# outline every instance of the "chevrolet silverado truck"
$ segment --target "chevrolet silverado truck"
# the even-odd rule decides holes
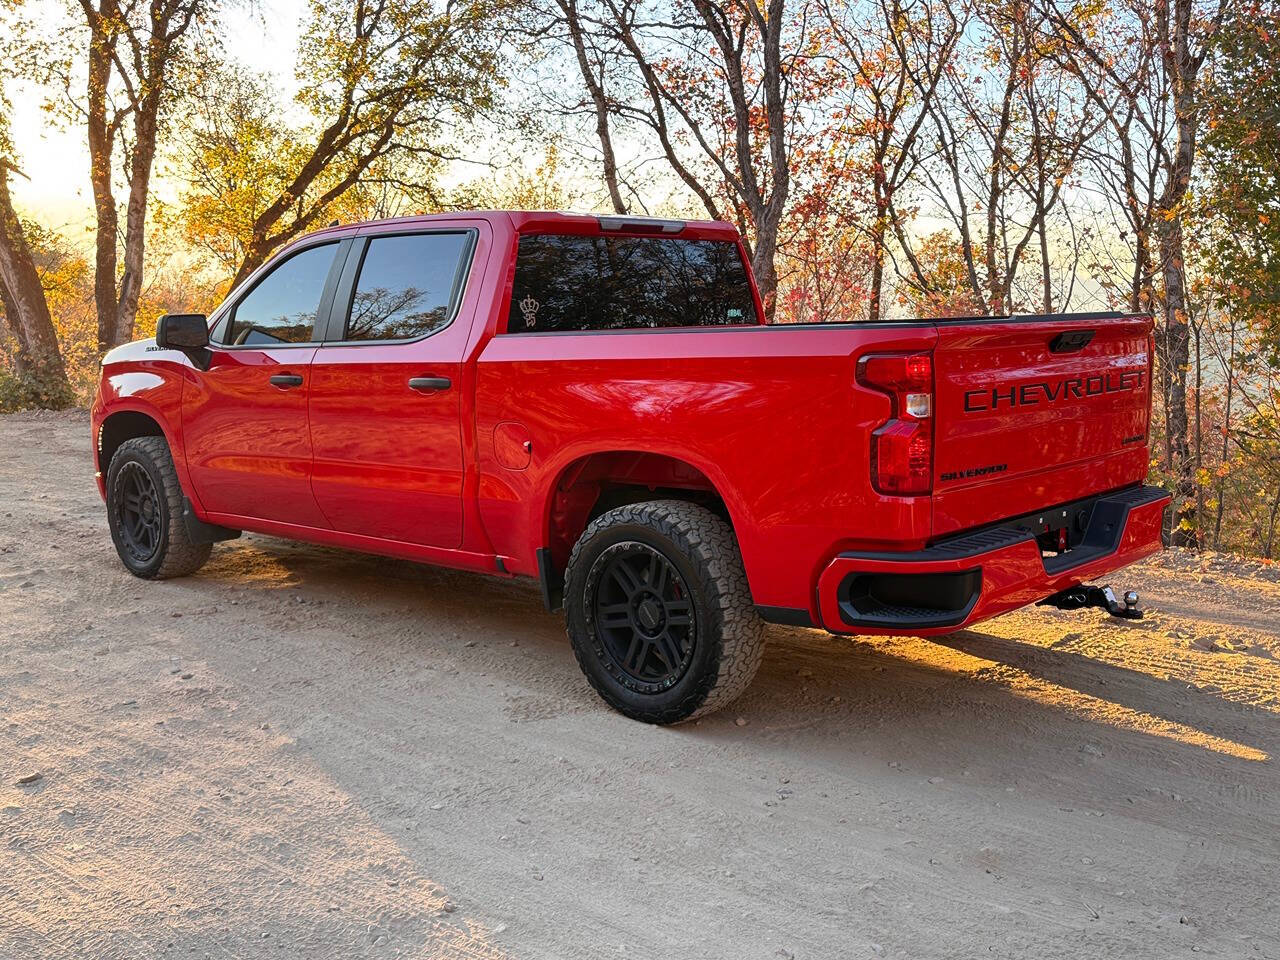
[[[191,575],[208,560],[212,543],[252,532],[504,576],[538,578],[547,610],[565,609],[571,646],[589,682],[610,706],[652,724],[680,721],[727,705],[749,685],[761,658],[764,621],[844,633],[943,634],[1045,599],[1064,607],[1119,602],[1084,584],[1160,549],[1166,492],[1146,485],[1153,357],[1151,318],[1109,313],[821,324],[767,324],[740,237],[730,224],[552,213],[488,212],[421,217],[334,227],[298,239],[240,285],[213,314],[160,317],[155,339],[123,345],[106,355],[91,417],[97,476],[115,546],[127,570],[143,579]]]

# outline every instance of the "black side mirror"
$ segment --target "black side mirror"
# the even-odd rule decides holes
[[[156,344],[158,348],[180,350],[199,370],[208,370],[212,355],[208,348],[209,336],[207,319],[205,315],[197,314],[165,314],[158,319],[156,333]]]
[[[156,345],[161,348],[185,351],[206,349],[209,343],[207,316],[199,314],[165,314],[158,319],[156,333]]]

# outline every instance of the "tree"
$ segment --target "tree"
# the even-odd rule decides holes
[[[1062,192],[1094,123],[1053,70],[1046,70],[1047,49],[1040,41],[1042,15],[1022,0],[1007,0],[979,6],[963,29],[969,40],[968,49],[947,72],[939,94],[926,102],[933,141],[915,144],[917,150],[934,152],[936,159],[919,161],[921,175],[953,224],[973,302],[983,314],[1012,313],[1030,298],[1018,285],[1018,276],[1033,240],[1039,240],[1041,268],[1037,306],[1052,301],[1049,240],[1050,218],[1061,202]],[[899,237],[912,271],[907,279],[927,294],[946,291],[931,291],[908,237]]]
[[[1197,541],[1195,461],[1190,451],[1187,377],[1191,364],[1191,311],[1188,294],[1184,224],[1203,117],[1203,67],[1229,8],[1227,0],[1124,0],[1113,7],[1067,7],[1058,0],[1044,0],[1043,13],[1061,63],[1083,79],[1083,89],[1105,116],[1117,155],[1103,155],[1103,163],[1118,168],[1125,209],[1134,230],[1133,309],[1158,308],[1162,318],[1158,340],[1159,366],[1166,431],[1165,468],[1174,478],[1175,498],[1172,538],[1176,544],[1194,546]],[[1159,291],[1148,289],[1146,278],[1160,280]]]
[[[973,251],[966,252],[963,245],[952,231],[943,230],[929,234],[920,240],[913,254],[913,269],[919,274],[920,282],[903,286],[900,295],[902,302],[909,307],[913,315],[923,318],[982,315],[981,291],[975,292],[971,279]],[[975,252],[980,259],[982,250]]]
[[[610,118],[655,146],[661,161],[711,218],[735,222],[743,234],[768,318],[774,316],[779,280],[777,257],[780,232],[792,193],[794,159],[818,133],[819,104],[831,79],[829,66],[814,54],[808,2],[789,4],[783,0],[679,0],[669,8],[638,0],[599,0],[588,7],[580,0],[556,4],[553,19],[572,46],[584,87],[589,91],[598,121],[602,102],[607,122],[597,124],[608,181],[624,179],[617,167]],[[618,208],[622,190],[610,184],[610,194]]]
[[[570,47],[580,76],[589,98],[595,136],[601,152],[601,169],[612,208],[616,214],[628,213],[613,135],[613,112],[616,106],[607,87],[618,59],[618,45],[601,25],[599,15],[583,14],[578,0],[552,0],[549,4],[530,4],[527,33],[542,45],[549,36]],[[580,100],[561,107],[559,92],[552,99],[561,112],[571,115],[580,112],[586,105]]]
[[[184,187],[176,212],[162,207],[158,220],[173,220],[187,242],[212,259],[222,280],[223,291],[253,254],[255,229],[270,206],[286,191],[310,156],[307,132],[289,124],[277,106],[281,98],[269,82],[236,64],[208,64],[201,69],[200,94],[191,98],[189,113],[177,122],[172,164]],[[400,214],[408,200],[392,187],[387,177],[375,183],[375,175],[385,169],[385,164],[371,167],[368,175],[324,205],[322,215],[328,219],[359,220]],[[312,193],[332,190],[345,171],[331,166],[317,178]],[[304,229],[293,224],[292,218],[309,212],[306,202],[290,206],[281,228],[292,236]]]
[[[1210,287],[1218,305],[1254,325],[1273,358],[1280,360],[1280,142],[1275,131],[1280,130],[1280,15],[1274,5],[1252,4],[1235,12],[1218,34],[1203,100],[1208,117],[1204,141],[1204,185],[1195,211]]]
[[[63,407],[71,402],[72,394],[48,305],[23,222],[18,217],[9,189],[10,175],[20,172],[9,132],[10,103],[0,81],[0,308],[17,344],[12,357],[17,381],[8,389],[16,394],[0,402],[15,406]],[[17,36],[0,41],[0,56],[7,65],[15,61]],[[0,0],[0,12],[9,17],[21,6],[21,0]]]
[[[15,169],[7,159],[0,155],[0,301],[3,305],[5,318],[17,341],[17,348],[14,359],[21,393],[20,404],[56,409],[70,405],[73,398],[50,313],[31,252],[23,232],[23,227],[14,210],[8,187],[9,172]]]
[[[70,6],[79,24],[66,28],[59,44],[46,49],[33,42],[30,53],[46,79],[63,92],[59,110],[70,121],[84,124],[90,158],[90,174],[96,218],[94,291],[100,352],[131,339],[143,282],[147,218],[152,174],[161,128],[181,92],[174,87],[175,72],[194,47],[199,22],[212,14],[214,0],[78,0]],[[117,184],[124,188],[124,223],[121,229]],[[36,36],[40,35],[34,23],[27,28]],[[83,94],[74,92],[83,81]]]
[[[573,178],[569,177],[562,165],[561,149],[554,140],[544,146],[541,158],[529,169],[524,165],[502,169],[487,177],[466,182],[450,191],[443,204],[445,209],[462,210],[490,209],[505,210],[574,210],[583,207],[584,198]]]
[[[1201,153],[1203,160],[1187,218],[1191,260],[1197,268],[1193,290],[1204,306],[1193,323],[1196,381],[1194,431],[1200,500],[1208,493],[1207,511],[1198,509],[1198,523],[1216,550],[1222,547],[1225,523],[1256,495],[1257,460],[1265,449],[1268,423],[1274,427],[1276,417],[1267,414],[1266,393],[1256,372],[1261,360],[1280,360],[1280,222],[1280,148],[1271,132],[1280,128],[1280,11],[1275,4],[1252,3],[1234,8],[1219,31],[1208,60],[1202,101],[1206,119]],[[1200,348],[1202,341],[1221,371],[1218,443],[1210,447],[1208,466],[1202,463],[1203,445]],[[1275,519],[1268,520],[1265,550],[1268,556],[1274,544]]]
[[[4,309],[4,317],[16,340],[14,358],[18,395],[10,401],[15,405],[60,408],[70,405],[73,398],[45,294],[23,224],[16,213],[9,189],[10,174],[19,171],[12,158],[13,152],[7,129],[7,104],[0,93],[0,128],[0,304]]]
[[[229,226],[239,258],[232,281],[234,286],[294,237],[331,219],[336,205],[354,189],[405,191],[432,196],[431,167],[438,160],[454,156],[440,144],[447,134],[456,144],[461,127],[489,105],[500,81],[492,27],[505,9],[505,0],[450,0],[439,8],[429,0],[356,0],[350,5],[311,0],[301,41],[297,71],[302,85],[295,101],[309,122],[300,129],[286,129],[278,112],[251,102],[256,93],[253,83],[236,78],[236,70],[204,70],[192,146],[196,155],[185,175],[192,188],[186,199],[188,223],[205,216]],[[256,169],[239,154],[247,147],[250,157],[264,159],[263,169]],[[266,136],[266,146],[256,140],[258,133]]]
[[[874,206],[869,232],[871,265],[867,293],[867,316],[874,321],[883,315],[884,274],[890,237],[895,235],[904,250],[912,249],[905,234],[908,218],[898,194],[915,176],[923,155],[916,147],[944,75],[953,67],[952,59],[964,26],[951,5],[922,0],[878,0],[872,5],[822,1],[830,31],[833,63],[851,76],[850,118],[858,127],[850,133],[865,144]]]

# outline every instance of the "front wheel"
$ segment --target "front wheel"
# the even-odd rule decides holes
[[[131,439],[121,444],[111,459],[106,480],[108,521],[112,537],[121,561],[132,574],[145,579],[160,579],[182,576],[195,572],[208,560],[213,546],[209,543],[192,543],[183,521],[183,494],[168,445],[162,437],[146,436]]]
[[[620,713],[645,723],[670,724],[715,711],[741,696],[754,677],[763,651],[763,626],[753,606],[736,539],[728,523],[705,508],[685,501],[663,500],[624,505],[604,513],[589,525],[573,549],[566,573],[565,600],[569,636],[581,668],[600,696]]]

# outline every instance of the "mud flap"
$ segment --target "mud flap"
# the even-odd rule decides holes
[[[240,538],[242,531],[206,523],[198,518],[194,513],[189,499],[184,496],[182,520],[190,542],[194,544],[211,543]]]

